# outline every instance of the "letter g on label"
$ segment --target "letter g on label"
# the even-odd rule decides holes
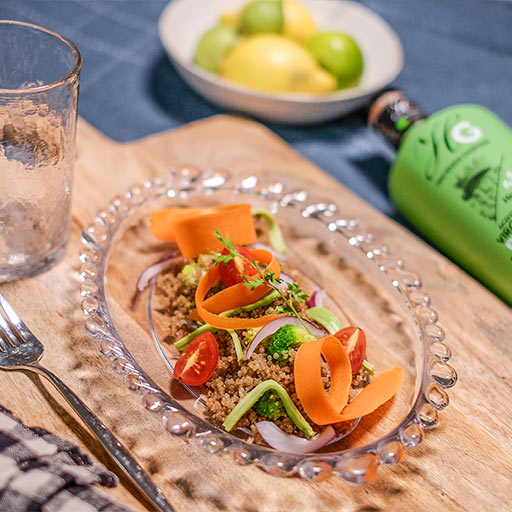
[[[453,126],[451,133],[451,137],[457,142],[464,144],[470,144],[475,142],[479,140],[482,136],[482,130],[476,126],[472,125],[469,121],[462,121]]]

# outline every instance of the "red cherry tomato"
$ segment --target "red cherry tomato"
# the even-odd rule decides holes
[[[218,364],[219,354],[219,349],[217,341],[214,335],[210,332],[206,332],[197,336],[185,349],[181,354],[175,365],[174,373],[174,377],[186,384],[193,386],[197,386],[203,384],[209,380],[213,374]]]
[[[226,264],[220,263],[219,268],[221,278],[225,286],[227,287],[244,282],[242,276],[254,276],[258,274],[258,271],[247,261],[239,257],[235,257]],[[240,245],[236,245],[237,252],[250,260],[254,260],[255,258],[251,251],[245,247]],[[221,254],[229,254],[229,250],[225,249]]]
[[[347,351],[351,365],[352,370],[352,374],[357,374],[361,368],[365,358],[367,345],[366,338],[364,331],[359,328],[352,326],[347,326],[333,335],[340,340]]]

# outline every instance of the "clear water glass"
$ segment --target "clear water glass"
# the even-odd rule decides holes
[[[65,252],[70,230],[70,214],[78,90],[81,56],[74,44],[56,33],[31,24],[12,21],[0,21],[0,282],[35,274],[49,267],[61,259]]]

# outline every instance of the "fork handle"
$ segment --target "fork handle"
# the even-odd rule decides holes
[[[175,512],[160,490],[116,438],[71,389],[55,375],[47,369],[39,365],[28,365],[23,368],[37,373],[47,378],[59,391],[98,439],[123,471],[142,492],[156,505],[158,509],[164,512]]]

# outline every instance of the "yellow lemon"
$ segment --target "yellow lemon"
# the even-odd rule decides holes
[[[312,55],[300,44],[284,36],[273,34],[262,34],[249,37],[229,51],[220,66],[220,75],[227,79],[255,90],[266,92],[276,92],[327,93],[335,90],[337,86],[337,81],[335,77],[320,67]]]
[[[306,41],[316,33],[317,27],[312,15],[308,9],[300,3],[295,0],[283,0],[284,16],[283,34],[289,37],[302,42]]]

